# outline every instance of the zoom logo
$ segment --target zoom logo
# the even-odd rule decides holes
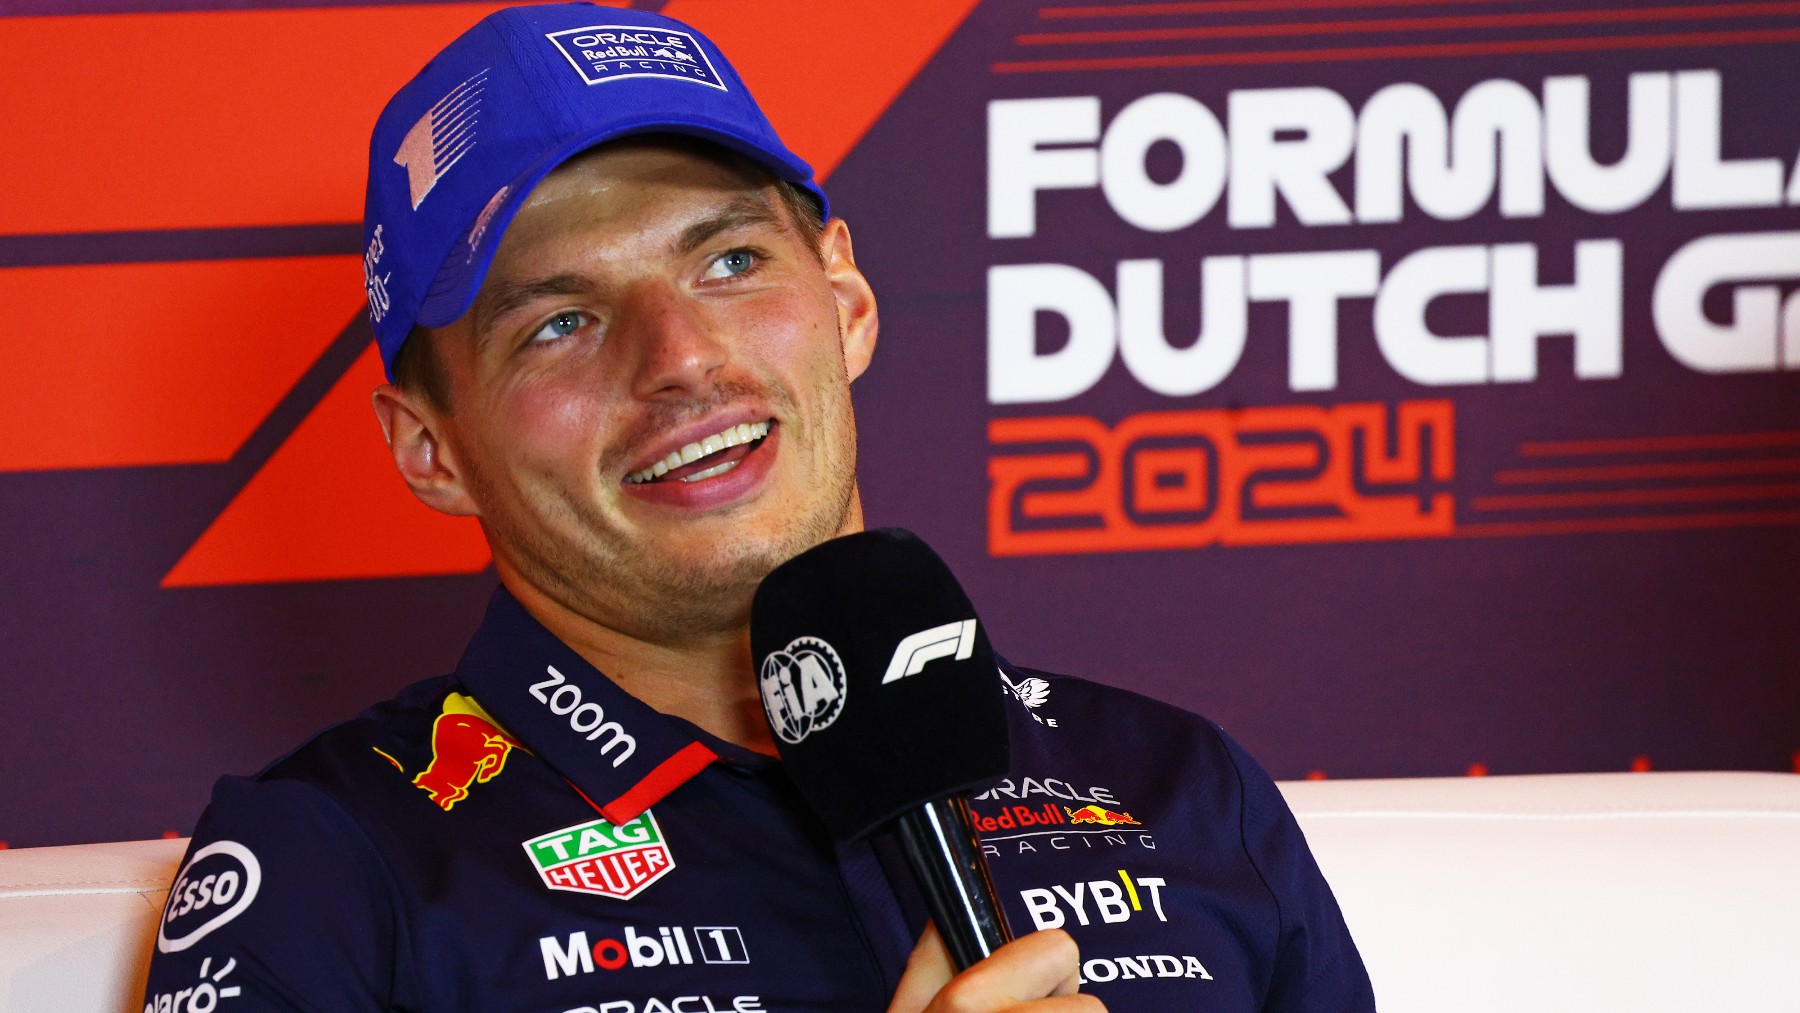
[[[566,717],[572,730],[591,743],[606,735],[606,741],[599,747],[603,756],[617,747],[624,750],[611,760],[613,768],[622,765],[635,751],[635,738],[623,729],[618,722],[607,720],[601,704],[591,701],[584,701],[582,687],[571,681],[553,666],[545,666],[549,678],[528,687],[531,695],[556,715]]]

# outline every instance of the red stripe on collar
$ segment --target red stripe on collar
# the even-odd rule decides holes
[[[576,791],[607,820],[615,825],[621,825],[637,817],[704,769],[718,758],[716,753],[702,743],[692,742],[679,750],[652,770],[634,786],[605,805],[598,805],[577,787]]]

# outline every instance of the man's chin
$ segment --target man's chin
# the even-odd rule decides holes
[[[696,592],[727,596],[740,592],[751,593],[773,569],[819,542],[821,538],[781,538],[763,539],[738,537],[707,546],[694,546],[679,555],[664,557],[657,575]]]
[[[673,534],[659,546],[658,561],[675,576],[685,585],[714,588],[718,594],[746,586],[752,591],[777,566],[821,543],[860,526],[861,517],[853,486],[839,503],[803,503],[800,510],[780,509],[765,503],[753,511],[743,511],[724,524],[702,524]]]
[[[749,559],[725,566],[715,559],[705,566],[686,566],[674,561],[641,575],[637,592],[624,595],[614,606],[621,610],[602,623],[641,640],[672,644],[738,631],[748,624],[755,591],[772,566],[754,565]]]

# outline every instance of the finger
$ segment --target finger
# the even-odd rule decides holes
[[[910,956],[889,1009],[889,1013],[923,1013],[937,994],[955,975],[954,965],[933,923],[929,922]]]
[[[1079,950],[1073,939],[1061,928],[1035,932],[1008,943],[958,977],[945,991],[956,991],[958,999],[973,998],[975,1005],[952,1007],[972,1009],[1000,1009],[1011,1003],[1055,996],[1075,996],[1079,986]]]

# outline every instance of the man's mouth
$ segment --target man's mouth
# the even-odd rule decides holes
[[[741,460],[755,449],[770,432],[771,421],[737,424],[698,441],[686,445],[650,466],[627,476],[627,484],[641,484],[673,480],[694,482],[724,474],[736,467]]]

